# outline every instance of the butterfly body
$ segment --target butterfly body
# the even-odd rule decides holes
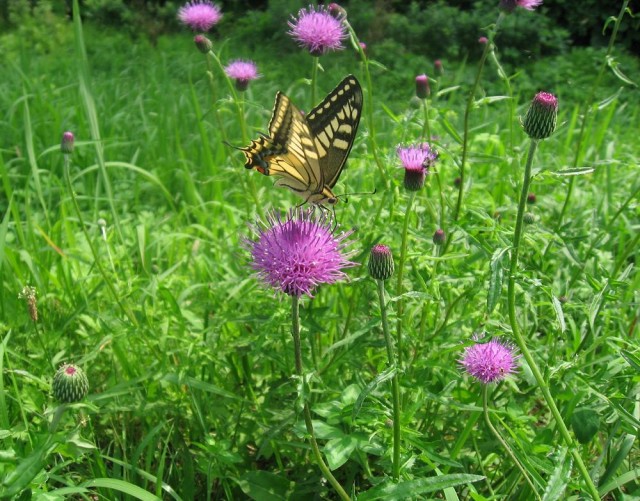
[[[276,186],[286,187],[298,194],[307,202],[317,204],[336,203],[337,199],[332,190],[341,174],[354,141],[361,114],[363,99],[362,90],[358,81],[353,75],[349,75],[318,105],[305,116],[290,100],[287,96],[278,91],[276,97],[273,112],[269,125],[269,135],[263,135],[242,150],[245,156],[245,168],[254,169],[265,175],[278,177]]]

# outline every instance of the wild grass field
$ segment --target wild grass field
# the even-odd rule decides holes
[[[286,54],[211,35],[212,51],[198,52],[189,31],[159,38],[156,46],[80,21],[77,14],[62,31],[64,43],[44,55],[24,40],[0,57],[3,77],[0,83],[0,372],[0,499],[175,499],[343,499],[552,500],[556,499],[639,499],[640,361],[638,330],[640,276],[636,266],[640,221],[638,60],[616,49],[616,24],[625,16],[626,0],[608,27],[609,47],[582,50],[517,66],[501,64],[500,24],[489,26],[474,58],[423,68],[423,59],[408,54],[403,71],[377,63],[374,45],[357,52],[358,33],[347,30],[342,49],[316,57],[302,48]],[[268,131],[276,91],[284,92],[300,110],[311,111],[346,75],[354,75],[364,89],[361,119],[347,163],[334,189],[339,203],[316,208],[289,190],[274,186],[275,177],[244,168],[242,148]],[[260,76],[241,92],[221,68],[236,57],[256,61]],[[426,143],[438,159],[411,167],[406,156]],[[496,18],[545,15],[541,9],[526,11],[521,0],[511,14],[496,8]],[[557,99],[557,123],[547,138],[555,107],[540,101],[539,90]],[[427,73],[430,92],[416,97],[416,76]],[[301,279],[317,280],[308,294],[293,292]],[[288,224],[302,248],[277,233]],[[283,156],[277,144],[254,159]],[[338,260],[323,262],[328,275],[312,275],[325,255]],[[274,263],[256,260],[262,244]],[[265,283],[276,275],[294,286]],[[354,12],[339,20],[345,30]],[[83,372],[66,372],[69,363]]]

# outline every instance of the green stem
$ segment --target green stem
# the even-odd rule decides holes
[[[107,287],[110,292],[113,299],[134,326],[138,325],[135,315],[121,302],[112,280],[108,276],[102,264],[86,228],[83,217],[72,186],[69,170],[70,164],[68,156],[65,154],[64,169],[64,178],[82,231],[93,256],[95,264]]]
[[[397,315],[397,332],[396,334],[398,367],[402,367],[403,359],[402,326],[402,320],[404,307],[404,303],[403,299],[399,297],[402,293],[403,287],[404,266],[406,258],[407,247],[408,229],[409,220],[412,207],[417,191],[411,191],[408,202],[403,225],[401,251],[398,269],[398,277],[396,289],[396,296],[398,296]]]
[[[588,97],[585,101],[582,121],[575,149],[575,155],[572,167],[576,169],[581,157],[582,147],[589,115],[592,110],[592,104],[596,90],[599,87],[606,70],[609,66],[610,57],[613,50],[619,27],[629,4],[629,0],[623,0],[621,8],[617,17],[616,17],[612,33],[609,42],[606,55],[598,73],[591,87]],[[569,185],[565,199],[559,216],[557,220],[557,230],[561,227],[568,206],[573,192],[576,176],[570,176]]]
[[[400,396],[398,370],[400,368],[396,366],[396,370],[392,378],[392,394],[393,416],[393,477],[396,481],[399,479],[400,465],[400,444],[401,434],[400,411]],[[389,367],[394,367],[395,361],[392,339],[390,333],[384,296],[385,291],[384,284],[384,280],[376,280],[380,305],[382,325],[386,344]]]
[[[469,116],[474,104],[475,94],[479,85],[483,68],[490,50],[493,48],[493,41],[497,33],[500,22],[503,18],[504,14],[501,12],[496,22],[490,30],[488,40],[483,51],[478,67],[473,86],[468,96],[464,114],[462,155],[460,165],[460,181],[457,199],[453,217],[454,222],[457,222],[460,215],[461,208],[465,183],[465,168],[468,154],[469,132]]]
[[[421,100],[422,101],[422,105],[424,116],[424,120],[422,132],[421,136],[423,141],[431,142],[431,137],[429,124],[428,105],[428,99],[426,98]]]
[[[315,461],[324,476],[329,482],[343,501],[351,501],[351,498],[333,475],[324,461],[316,440],[312,422],[311,412],[307,401],[304,395],[302,396],[304,403],[303,414],[306,427]],[[300,331],[299,306],[299,298],[293,294],[292,299],[292,333],[294,344],[295,367],[296,373],[304,388],[304,378],[302,362]]]
[[[369,130],[368,137],[370,144],[372,154],[386,188],[389,188],[389,181],[386,174],[385,168],[381,160],[377,143],[376,136],[373,109],[373,88],[371,76],[369,68],[369,60],[361,46],[355,31],[345,18],[343,22],[347,28],[353,48],[359,53],[363,66],[365,75],[367,92],[367,102],[365,108],[368,128]]]
[[[483,390],[483,408],[485,420],[488,427],[501,444],[507,453],[518,468],[526,480],[535,496],[537,500],[541,499],[530,477],[510,447],[493,425],[490,419],[488,404],[488,389],[489,385],[485,383]]]
[[[311,76],[311,104],[309,109],[311,109],[317,104],[316,101],[317,77],[319,61],[319,57],[313,55],[312,59],[312,63],[313,61]]]
[[[579,452],[573,441],[566,425],[557,407],[546,382],[531,353],[526,345],[526,341],[519,327],[517,320],[515,291],[516,285],[516,276],[518,265],[518,259],[523,227],[523,219],[530,182],[533,159],[539,141],[531,140],[526,163],[515,228],[511,256],[508,284],[508,309],[510,324],[514,338],[534,377],[553,416],[557,426],[564,441],[569,448],[586,486],[590,496],[595,500],[600,500],[599,495]]]

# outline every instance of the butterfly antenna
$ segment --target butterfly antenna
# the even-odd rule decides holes
[[[336,198],[341,199],[343,199],[345,203],[348,203],[348,197],[352,195],[360,196],[363,195],[373,195],[377,193],[377,189],[375,187],[374,190],[370,192],[354,192],[337,195]]]

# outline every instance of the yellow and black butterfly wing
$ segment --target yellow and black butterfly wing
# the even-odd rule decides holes
[[[362,90],[355,76],[348,76],[317,106],[305,117],[295,105],[283,93],[277,93],[271,119],[269,123],[269,136],[263,135],[254,141],[246,148],[241,148],[246,158],[245,167],[249,169],[255,169],[263,174],[278,176],[277,186],[286,187],[299,194],[306,202],[319,203],[334,203],[338,200],[330,189],[336,184],[353,144],[359,121],[362,107]]]
[[[349,75],[342,80],[337,86],[323,101],[310,111],[306,118],[317,151],[320,168],[323,178],[323,189],[334,187],[343,169],[354,142],[360,119],[363,103],[363,95],[361,86],[355,76]]]

